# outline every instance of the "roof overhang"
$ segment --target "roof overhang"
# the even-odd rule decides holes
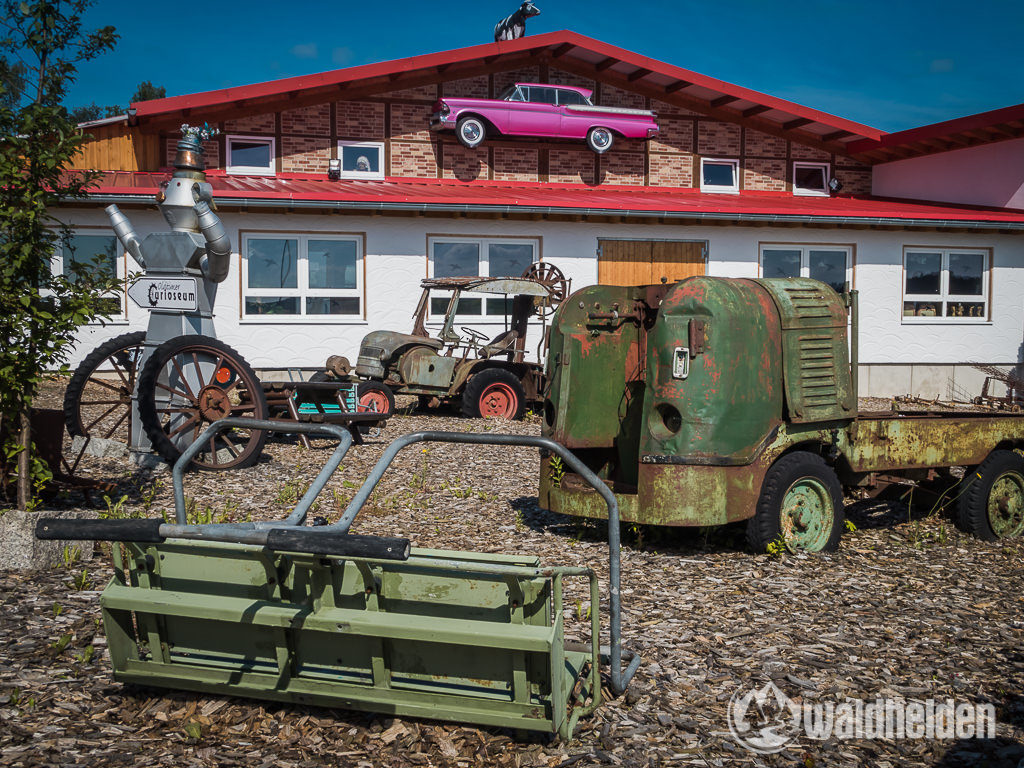
[[[878,139],[860,139],[849,143],[849,151],[859,158],[874,163],[887,162],[1000,142],[1012,139],[1024,138],[1024,103],[885,135]]]
[[[349,100],[416,86],[544,63],[568,72],[616,86],[724,120],[740,122],[767,133],[818,147],[827,151],[848,154],[848,145],[859,140],[877,140],[885,135],[883,131],[646,57],[567,30],[522,38],[268,82],[132,104],[142,123],[170,129],[188,118],[211,121],[338,100]]]

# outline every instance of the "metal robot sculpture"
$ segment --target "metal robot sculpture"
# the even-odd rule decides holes
[[[220,219],[213,210],[212,188],[206,181],[202,142],[217,133],[214,128],[183,125],[174,163],[175,171],[157,194],[157,205],[172,231],[151,233],[141,241],[126,216],[114,204],[105,208],[115,233],[125,250],[144,268],[144,275],[131,284],[128,297],[151,312],[144,342],[132,363],[132,373],[139,372],[132,389],[129,446],[136,461],[143,464],[154,451],[172,463],[209,422],[231,415],[266,417],[266,405],[258,381],[248,364],[233,350],[217,340],[212,314],[218,285],[228,276],[232,244]],[[211,445],[196,464],[204,468],[246,466],[258,457],[264,433],[243,431],[242,436]]]

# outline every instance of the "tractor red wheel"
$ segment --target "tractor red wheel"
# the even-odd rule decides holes
[[[360,383],[357,390],[358,408],[359,412],[371,412],[389,415],[393,413],[395,406],[395,400],[391,389],[382,383],[365,381]]]
[[[524,389],[518,377],[510,371],[498,368],[492,368],[484,370],[470,378],[462,397],[464,415],[472,417],[495,418],[512,420],[519,419],[525,410],[526,398]]]
[[[139,377],[138,400],[140,421],[156,452],[172,465],[211,422],[230,416],[268,419],[268,408],[261,384],[252,369],[237,351],[215,338],[198,335],[173,338],[156,348],[143,367]],[[193,460],[193,466],[208,470],[250,467],[258,460],[267,436],[265,431],[237,428],[215,436]]]

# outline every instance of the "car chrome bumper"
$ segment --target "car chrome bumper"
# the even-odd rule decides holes
[[[454,116],[450,114],[446,115],[442,115],[439,113],[434,113],[431,117],[429,123],[430,130],[440,130],[450,128],[454,128],[456,123]]]

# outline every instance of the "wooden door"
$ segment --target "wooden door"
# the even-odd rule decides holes
[[[600,242],[600,251],[598,263],[598,284],[620,285],[624,286],[657,284],[665,277],[667,282],[673,283],[691,276],[705,274],[704,242],[644,241],[606,240]]]

